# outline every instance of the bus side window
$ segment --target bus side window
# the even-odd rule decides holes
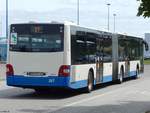
[[[95,63],[96,51],[96,41],[97,35],[95,34],[88,35],[90,34],[88,34],[86,38],[86,43],[88,54],[87,53],[88,57],[88,62],[91,63]]]
[[[108,38],[104,38],[103,41],[103,56],[104,62],[111,62],[112,60],[112,41],[111,37],[106,37]]]
[[[79,32],[82,34],[77,34],[76,32],[76,34],[71,36],[71,55],[72,59],[71,57],[72,61],[72,64],[86,64],[87,62],[87,57],[88,59],[86,45],[85,37],[85,33],[83,32]]]

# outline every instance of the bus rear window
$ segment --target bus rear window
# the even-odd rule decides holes
[[[42,30],[38,29],[40,30],[37,29],[35,33],[35,30],[33,33],[33,24],[32,26],[26,25],[16,25],[11,27],[11,34],[10,41],[11,39],[10,46],[10,51],[27,52],[59,52],[63,51],[63,30],[62,26],[56,26],[52,25],[46,26],[47,27],[42,26]],[[19,29],[20,28],[22,29]]]

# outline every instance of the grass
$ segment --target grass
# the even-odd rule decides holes
[[[0,79],[0,81],[4,81],[6,79]]]
[[[150,59],[146,59],[145,61],[144,59],[144,64],[146,65],[150,65]]]

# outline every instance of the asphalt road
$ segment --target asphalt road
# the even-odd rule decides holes
[[[150,66],[146,65],[148,66],[145,66],[145,74],[139,79],[135,80],[133,79],[125,81],[122,85],[116,84],[107,84],[99,87],[91,93],[89,94],[84,93],[80,90],[74,91],[68,91],[64,90],[60,91],[52,91],[47,94],[37,94],[32,90],[27,89],[13,88],[2,90],[0,90],[0,113],[145,113],[145,112],[150,110]]]

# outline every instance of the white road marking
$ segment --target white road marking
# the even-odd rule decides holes
[[[120,88],[120,89],[113,91],[108,92],[103,94],[98,95],[88,98],[78,101],[74,102],[70,104],[65,105],[64,107],[68,107],[78,104],[85,102],[87,102],[94,99],[104,96],[115,93],[117,91],[123,88]]]
[[[84,100],[77,101],[69,104],[65,105],[59,108],[57,108],[57,109],[53,110],[51,112],[53,112],[101,97],[106,95],[114,93],[115,91],[118,91],[120,89],[113,91],[107,93],[101,94],[100,95],[97,95],[86,99],[83,99]],[[120,88],[121,89],[121,88]]]
[[[120,90],[124,90],[124,88],[120,88],[116,90],[115,90],[102,94],[96,95],[92,97],[80,100],[81,101],[77,101],[63,106],[53,111],[54,112],[65,108],[79,104],[84,103],[97,98],[105,96],[111,94],[115,93]]]
[[[110,91],[106,93],[101,94],[93,96],[93,97],[88,98],[77,101],[63,106],[59,108],[56,110],[53,111],[57,111],[68,107],[73,106],[78,104],[85,103],[94,99],[95,99],[108,95],[115,93],[121,90],[124,90],[129,87],[123,87],[125,88],[120,87],[122,88],[118,88],[117,90]],[[136,91],[136,93],[139,92],[139,94],[143,94],[144,96],[145,92],[144,93],[141,91]],[[134,88],[135,86],[135,84],[129,86],[132,87]],[[133,93],[134,93],[134,91],[132,92]],[[129,93],[128,91],[127,94]],[[147,91],[146,94],[148,93]],[[150,93],[150,92],[149,91],[149,93]],[[131,93],[131,92],[130,92],[130,93]]]

